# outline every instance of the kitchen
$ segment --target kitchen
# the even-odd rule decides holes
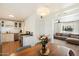
[[[0,19],[1,27],[2,40],[2,42],[6,42],[17,41],[18,40],[16,34],[18,33],[19,35],[20,31],[23,31],[23,24],[24,26],[23,21],[12,20],[4,19]]]

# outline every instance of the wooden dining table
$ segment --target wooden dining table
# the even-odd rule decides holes
[[[21,51],[17,52],[15,52],[15,55],[18,56],[41,56],[40,51],[42,47],[42,45],[40,44],[36,44],[36,45],[30,48],[27,48]],[[57,44],[50,43],[50,41],[47,45],[48,50],[49,48],[49,52],[48,56],[66,56],[66,52],[64,51],[65,52],[61,51],[61,48],[60,50]]]

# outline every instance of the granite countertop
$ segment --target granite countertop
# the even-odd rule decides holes
[[[24,34],[19,34],[22,36],[30,36],[32,35]]]

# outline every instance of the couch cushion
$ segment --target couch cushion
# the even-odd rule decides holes
[[[56,33],[57,36],[61,36],[63,34],[61,33]]]
[[[71,35],[72,38],[75,38],[79,39],[79,35]]]
[[[79,45],[79,39],[73,38],[67,38],[66,41],[67,42],[74,44]]]
[[[63,33],[62,36],[69,37],[70,37],[71,34]]]

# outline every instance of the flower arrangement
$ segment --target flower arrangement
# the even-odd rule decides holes
[[[39,38],[39,40],[42,42],[39,42],[43,45],[47,44],[48,42],[48,37],[44,35],[41,35]]]
[[[39,38],[40,42],[42,45],[42,53],[43,55],[46,51],[47,50],[46,45],[47,44],[49,39],[48,38],[47,36],[43,35],[42,34]]]

